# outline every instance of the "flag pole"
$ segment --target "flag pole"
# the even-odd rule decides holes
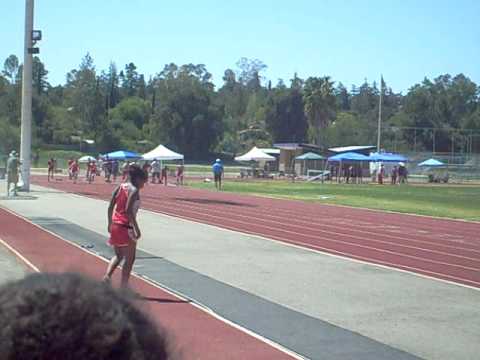
[[[380,88],[379,108],[378,120],[377,139],[377,153],[380,153],[381,139],[381,124],[382,110],[382,106],[383,86],[383,75],[381,75]]]

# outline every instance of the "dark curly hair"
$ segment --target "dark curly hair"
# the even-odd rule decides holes
[[[139,166],[135,164],[131,165],[130,165],[128,173],[129,174],[129,178],[133,185],[137,186],[137,181],[140,180],[146,180],[148,179],[148,175],[146,171],[144,170]]]
[[[55,273],[31,274],[22,280],[4,285],[0,289],[0,358],[6,360],[147,360],[158,360],[169,359],[166,336],[163,330],[155,327],[131,302],[131,296],[117,291],[107,285],[73,273],[57,274]]]

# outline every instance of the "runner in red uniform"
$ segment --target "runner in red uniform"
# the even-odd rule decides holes
[[[97,173],[97,168],[96,163],[92,161],[89,166],[89,170],[88,172],[89,176],[88,177],[88,181],[89,183],[93,182]]]
[[[77,161],[76,160],[71,164],[70,169],[71,176],[74,182],[75,184],[78,178],[79,170],[79,165]]]
[[[125,262],[122,268],[122,278],[121,283],[123,287],[127,286],[131,271],[135,260],[136,246],[136,242],[140,238],[141,234],[136,218],[137,213],[140,203],[139,193],[149,176],[137,165],[131,165],[129,172],[129,178],[127,182],[121,184],[113,193],[108,210],[108,230],[110,234],[108,244],[114,248],[115,256],[111,259],[104,277],[104,281],[110,281],[112,275],[117,267],[124,258]]]

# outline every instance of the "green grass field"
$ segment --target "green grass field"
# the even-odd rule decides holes
[[[271,197],[293,199],[329,204],[345,205],[349,206],[435,216],[469,220],[480,221],[480,186],[467,185],[463,186],[447,185],[406,185],[398,186],[369,184],[361,185],[334,184],[328,183],[314,183],[278,181],[227,181],[224,185],[224,191]],[[214,189],[213,183],[191,182],[190,185],[197,188]]]

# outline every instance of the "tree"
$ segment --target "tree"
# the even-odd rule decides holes
[[[268,67],[263,62],[257,59],[252,60],[244,57],[242,57],[236,64],[239,69],[239,81],[253,91],[257,91],[260,87],[262,78],[261,73]]]
[[[337,104],[337,108],[342,111],[349,111],[350,109],[350,103],[351,99],[350,95],[347,90],[341,82],[340,82],[335,90]]]
[[[46,91],[47,91],[50,86],[47,80],[48,71],[46,69],[44,65],[36,55],[33,59],[32,72],[32,85],[37,95],[42,95]]]
[[[336,104],[336,100],[333,87],[333,83],[328,76],[319,78],[317,77],[309,77],[305,83],[303,99],[305,106],[305,113],[312,131],[312,137],[320,147],[322,140],[322,130],[326,128],[335,117]]]
[[[148,134],[152,141],[165,143],[176,149],[180,149],[188,156],[194,158],[200,158],[205,156],[214,149],[223,130],[221,121],[222,111],[213,101],[214,94],[213,89],[213,84],[207,81],[209,74],[203,65],[193,66],[189,64],[179,67],[174,64],[168,64],[154,81],[156,93],[158,97],[157,107],[148,127]]]
[[[297,73],[295,71],[294,76],[290,81],[291,83],[290,87],[293,89],[300,90],[302,90],[304,85],[304,80],[298,77]]]
[[[305,116],[303,98],[301,92],[297,89],[277,88],[270,96],[267,102],[266,119],[267,130],[271,133],[274,142],[302,142],[306,140],[307,135],[308,123]]]
[[[1,73],[8,79],[9,79],[11,84],[13,84],[17,82],[20,67],[19,66],[19,61],[16,55],[11,55],[5,60],[4,65],[4,69]]]
[[[125,69],[121,76],[122,80],[122,88],[124,92],[125,96],[133,96],[137,95],[138,91],[139,79],[139,75],[137,71],[137,68],[133,62],[125,65]]]

